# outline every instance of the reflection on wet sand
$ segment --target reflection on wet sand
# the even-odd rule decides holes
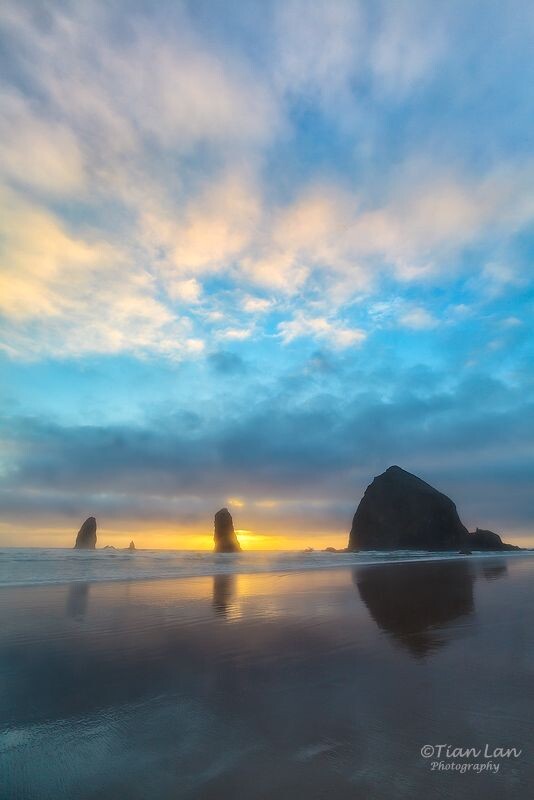
[[[532,578],[534,563],[509,557],[506,588],[483,575],[497,560],[472,558],[444,563],[401,564],[344,569],[266,575],[208,576],[174,580],[4,588],[0,593],[4,621],[0,629],[0,797],[48,800],[134,800],[233,800],[238,797],[256,800],[279,797],[392,800],[415,800],[436,796],[467,800],[480,794],[487,800],[500,800],[505,794],[523,800],[532,797],[533,766],[527,757],[498,776],[435,772],[420,766],[422,742],[462,742],[481,747],[487,741],[527,747],[532,737],[528,702],[532,670],[534,598]],[[426,654],[445,642],[452,643],[431,657]],[[389,636],[401,646],[389,647]]]
[[[489,564],[483,564],[481,570],[483,575],[486,580],[491,581],[507,576],[507,567],[506,562],[502,561],[497,561]]]
[[[396,564],[382,565],[357,569],[353,574],[354,582],[362,599],[378,627],[390,634],[397,642],[406,647],[413,657],[421,659],[446,643],[452,634],[451,623],[472,614],[474,610],[473,588],[474,575],[470,564],[462,561],[419,564],[406,564],[400,570]]]
[[[75,582],[69,586],[66,604],[66,612],[68,616],[80,622],[84,618],[87,611],[90,584],[86,582]]]
[[[224,617],[226,617],[234,599],[236,594],[236,576],[233,574],[221,574],[213,576],[213,587],[212,604],[216,613]]]

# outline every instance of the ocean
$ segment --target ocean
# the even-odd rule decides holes
[[[449,552],[407,551],[368,551],[364,553],[346,553],[275,551],[253,551],[231,554],[217,554],[205,551],[155,550],[139,550],[132,552],[108,549],[98,549],[94,551],[80,551],[68,548],[0,548],[0,586],[14,586],[90,582],[125,581],[204,576],[220,574],[248,574],[288,572],[398,562],[428,561],[473,558]],[[529,555],[524,551],[504,554],[506,560]],[[477,558],[495,558],[495,553],[477,554]]]

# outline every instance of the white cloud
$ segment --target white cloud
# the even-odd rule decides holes
[[[509,316],[501,321],[501,325],[506,328],[515,328],[520,327],[524,324],[522,320],[515,316]]]
[[[362,340],[362,332],[336,323],[347,301],[378,295],[385,279],[405,282],[442,281],[464,270],[477,272],[471,287],[491,298],[520,282],[506,258],[506,241],[534,219],[533,162],[503,160],[476,174],[430,150],[416,158],[400,155],[393,168],[369,163],[340,179],[337,160],[313,170],[306,155],[287,163],[300,169],[281,171],[274,145],[282,144],[282,159],[299,140],[300,130],[291,126],[292,110],[306,109],[337,128],[352,124],[356,151],[374,129],[356,100],[370,100],[360,86],[390,104],[424,82],[447,53],[446,19],[417,2],[379,3],[373,20],[365,4],[348,0],[277,3],[260,57],[214,33],[208,37],[181,5],[172,12],[173,25],[162,25],[159,14],[140,7],[122,19],[115,5],[48,3],[46,21],[25,5],[8,1],[0,21],[13,45],[13,70],[18,88],[1,89],[5,114],[0,123],[0,178],[15,191],[4,198],[15,205],[4,214],[3,307],[13,336],[31,346],[30,326],[39,323],[43,349],[65,334],[65,348],[105,348],[183,352],[185,340],[204,336],[176,316],[173,304],[189,305],[197,325],[215,326],[242,338],[249,327],[236,328],[209,282],[215,277],[260,330],[261,315],[276,307],[305,302],[308,312],[279,329],[284,341],[293,339],[300,324],[312,336],[350,347]],[[462,249],[495,240],[504,245],[492,263],[482,270],[462,264]],[[395,322],[422,329],[435,323],[430,314],[404,307],[396,310]],[[90,305],[97,302],[115,321],[104,326]],[[146,298],[146,317],[139,313],[138,298]]]
[[[167,289],[169,295],[173,300],[177,300],[194,305],[199,302],[202,294],[202,286],[195,278],[184,280],[171,280],[168,282]]]
[[[218,332],[218,337],[225,340],[234,341],[242,341],[248,339],[252,334],[252,328],[229,328]]]
[[[125,252],[104,241],[71,233],[52,214],[25,202],[13,193],[5,192],[0,198],[4,209],[0,217],[0,229],[2,244],[0,251],[0,311],[3,317],[4,349],[12,355],[28,358],[50,354],[54,355],[77,356],[90,353],[155,352],[175,357],[191,348],[183,342],[190,337],[190,322],[179,318],[157,298],[157,284],[147,272],[131,264]]]
[[[245,179],[237,175],[230,175],[211,185],[198,197],[193,200],[186,210],[183,220],[176,225],[172,233],[175,243],[173,257],[173,262],[179,271],[220,271],[229,267],[228,262],[239,255],[249,243],[259,219],[260,211],[258,195]]]
[[[309,337],[327,342],[332,347],[342,349],[361,345],[366,337],[366,333],[361,329],[347,327],[335,320],[330,320],[324,317],[307,317],[302,314],[298,314],[291,320],[281,322],[278,326],[279,335],[284,343],[287,344],[298,338]]]
[[[425,330],[433,328],[438,324],[436,319],[425,309],[420,307],[416,307],[407,311],[400,316],[399,321],[402,326],[405,327],[416,330]]]
[[[243,299],[242,307],[245,312],[251,314],[259,314],[267,312],[272,308],[273,304],[272,300],[250,295]]]
[[[82,153],[77,139],[68,127],[56,121],[45,118],[37,113],[23,97],[13,92],[0,92],[0,103],[2,110],[0,117],[0,175],[6,180],[21,184],[52,194],[67,195],[82,189],[85,183],[85,173]]]

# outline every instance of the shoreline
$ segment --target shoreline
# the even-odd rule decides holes
[[[534,556],[534,550],[525,549],[518,551],[505,551],[475,552],[469,555],[456,553],[427,551],[415,557],[409,555],[393,557],[391,553],[382,558],[373,557],[363,560],[354,560],[354,556],[362,553],[324,553],[320,551],[310,554],[293,551],[254,551],[237,553],[219,554],[208,551],[158,551],[138,550],[136,554],[159,552],[179,554],[189,553],[193,554],[211,556],[219,562],[200,570],[188,570],[175,574],[149,574],[106,576],[80,576],[12,581],[0,581],[0,590],[7,589],[54,586],[65,586],[76,584],[136,583],[169,580],[204,578],[213,576],[262,575],[286,575],[371,566],[424,563],[461,562],[499,558],[513,559]],[[332,559],[327,563],[317,563],[286,565],[249,565],[235,562],[252,555],[278,552],[308,558],[317,556]],[[94,551],[84,551],[84,558],[91,557]],[[75,558],[79,559],[78,551],[67,550],[67,553],[76,552]],[[128,559],[139,557],[124,553]],[[384,551],[366,551],[370,553],[377,554]],[[222,568],[236,565],[234,569]]]

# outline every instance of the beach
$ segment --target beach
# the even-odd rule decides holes
[[[6,800],[145,800],[175,798],[410,798],[531,798],[534,786],[532,686],[534,675],[534,558],[530,553],[385,563],[321,562],[306,570],[299,559],[291,568],[247,571],[246,556],[210,561],[212,574],[128,579],[77,580],[0,586],[0,796]]]

